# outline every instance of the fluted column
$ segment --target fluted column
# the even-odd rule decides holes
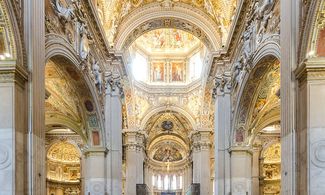
[[[298,22],[301,17],[300,3],[304,1],[290,0],[282,0],[280,3],[280,27],[281,31],[280,35],[281,49],[281,64],[280,68],[281,76],[281,87],[280,91],[281,97],[281,154],[282,158],[281,159],[281,194],[286,195],[292,195],[296,194],[296,160],[296,137],[295,133],[296,127],[296,114],[295,116],[296,108],[296,82],[292,79],[293,71],[296,67],[298,58],[297,53],[297,46],[300,40]]]
[[[200,193],[202,194],[209,195],[210,193],[210,146],[210,140],[211,132],[209,131],[197,131],[192,135],[193,143],[193,183],[200,183]]]
[[[91,148],[84,151],[84,158],[83,162],[84,162],[83,168],[84,178],[84,183],[85,187],[84,192],[85,195],[91,194],[96,195],[101,195],[107,193],[106,180],[107,177],[106,172],[107,167],[106,166],[106,161],[105,157],[107,152],[105,148]]]
[[[28,107],[28,118],[26,117],[24,121],[28,120],[28,136],[27,140],[28,144],[28,172],[24,172],[28,175],[28,193],[35,195],[44,195],[46,192],[45,153],[45,113],[44,109],[45,99],[45,27],[45,1],[30,0],[28,1],[24,1],[23,6],[24,19],[22,19],[24,23],[24,28],[19,32],[24,32],[24,42],[26,54],[26,64],[30,73],[30,76],[28,86],[28,99],[26,96],[21,105],[23,108],[27,103]],[[21,189],[22,183],[19,183],[16,187]],[[19,125],[18,128],[27,128]],[[17,110],[19,116],[21,111]],[[27,98],[29,102],[25,102]],[[22,120],[21,123],[25,123]],[[27,188],[25,188],[24,191],[25,192]]]
[[[214,89],[215,107],[214,135],[215,151],[214,149],[215,157],[215,190],[214,188],[215,193],[222,195],[228,195],[230,192],[230,155],[228,151],[230,144],[231,115],[231,103],[230,90],[226,84],[231,78],[224,75],[216,79],[216,88]],[[221,80],[224,84],[219,83]]]
[[[109,72],[105,74],[106,84],[105,109],[105,126],[107,145],[108,149],[107,160],[107,167],[108,165],[107,173],[108,177],[107,181],[108,189],[109,194],[113,195],[118,194],[122,194],[122,106],[123,90],[120,82],[120,78],[118,74],[113,74]]]
[[[325,93],[325,60],[321,58],[309,58],[295,71],[298,80],[297,109],[297,187],[297,194],[324,194],[324,190],[325,174],[324,170],[325,166]],[[286,158],[286,156],[282,156],[282,160]]]
[[[125,189],[126,195],[136,195],[136,184],[143,184],[144,182],[143,173],[144,152],[144,141],[145,137],[144,134],[140,133],[137,131],[124,131],[125,139],[125,144],[124,144],[126,152],[126,182]]]
[[[230,165],[231,163],[231,194],[234,195],[250,195],[252,194],[251,190],[252,182],[252,153],[250,149],[251,148],[243,147],[232,147],[231,149],[230,147],[231,160]]]

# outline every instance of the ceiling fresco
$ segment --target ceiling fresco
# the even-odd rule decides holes
[[[128,14],[137,9],[146,5],[155,3],[159,6],[168,4],[172,4],[176,6],[179,4],[185,4],[189,5],[193,8],[200,10],[206,13],[219,27],[221,33],[223,37],[227,37],[233,18],[234,14],[236,10],[236,0],[113,0],[109,1],[103,0],[97,0],[97,8],[99,17],[101,20],[109,42],[113,43],[119,24],[121,24],[122,20],[128,16]]]
[[[189,123],[181,114],[173,112],[164,112],[166,113],[157,114],[150,118],[150,119],[147,124],[145,129],[148,133],[148,143],[149,143],[154,140],[157,136],[161,135],[168,134],[176,135],[182,138],[185,142],[189,143],[188,136],[189,132],[192,130],[191,126]],[[166,121],[170,122],[173,124],[171,129],[167,130],[165,130],[164,126],[163,126]]]
[[[155,160],[162,162],[172,162],[179,161],[183,159],[182,155],[177,147],[174,146],[170,144],[164,144],[163,146],[159,146],[161,147],[154,153],[153,158]]]
[[[194,49],[200,44],[200,40],[195,37],[191,34],[181,30],[163,28],[165,29],[159,29],[148,32],[144,34],[135,41],[136,47],[140,48],[148,54],[151,55],[161,53],[169,53],[177,55],[186,53]]]
[[[77,102],[79,98],[76,94],[75,89],[71,86],[70,82],[65,74],[53,61],[49,61],[46,66],[45,71],[45,84],[46,88],[50,94],[49,98],[45,101],[46,108],[46,112],[51,113],[59,113],[68,117],[77,122],[81,122],[81,116],[80,109]],[[76,79],[80,79],[76,76],[75,77]]]

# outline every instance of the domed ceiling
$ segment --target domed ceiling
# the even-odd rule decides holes
[[[227,36],[229,31],[236,8],[236,0],[109,0],[111,1],[103,0],[97,0],[97,8],[99,17],[101,20],[109,42],[112,43],[114,42],[114,37],[116,34],[118,27],[121,23],[129,14],[137,9],[145,6],[149,4],[157,4],[157,6],[166,5],[179,6],[184,5],[188,5],[193,8],[202,11],[216,23],[220,27],[220,32],[223,36]]]

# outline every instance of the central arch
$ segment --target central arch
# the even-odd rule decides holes
[[[218,35],[219,28],[216,23],[207,14],[200,10],[186,4],[178,4],[174,6],[168,7],[163,7],[159,4],[155,3],[150,4],[134,10],[128,17],[124,19],[119,27],[118,32],[115,39],[115,49],[118,51],[122,51],[127,48],[130,44],[140,36],[146,32],[157,29],[162,28],[174,28],[186,31],[192,34],[198,38],[212,51],[217,51],[222,45],[221,37]]]

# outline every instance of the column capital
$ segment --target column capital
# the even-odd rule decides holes
[[[314,80],[325,80],[325,61],[323,58],[313,57],[315,58],[310,58],[303,61],[294,72],[296,79],[300,82],[298,83],[303,83],[307,81]]]
[[[124,96],[123,85],[122,87],[121,79],[120,75],[117,73],[113,73],[109,71],[105,72],[105,83],[106,95],[115,96],[123,98]]]
[[[210,130],[198,130],[200,131],[191,132],[190,136],[191,136],[193,142],[193,146],[192,146],[194,151],[197,151],[206,150],[210,149],[211,145],[210,136],[212,133],[212,131]]]
[[[146,137],[146,133],[143,131],[137,131],[124,129],[123,132],[123,133],[125,136],[125,141],[124,145],[126,150],[133,151],[140,151],[144,150],[145,146],[144,147]]]
[[[19,86],[24,87],[25,82],[28,80],[28,72],[25,68],[21,66],[17,66],[15,61],[0,61],[0,83],[17,83]]]
[[[231,90],[232,90],[231,77],[231,73],[227,72],[226,72],[221,75],[216,76],[215,79],[215,86],[214,86],[212,95],[214,99],[218,97],[216,96],[222,96],[226,94],[230,94]]]

